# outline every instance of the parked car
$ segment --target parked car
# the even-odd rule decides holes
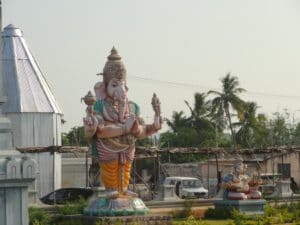
[[[40,199],[40,200],[42,203],[51,205],[56,204],[63,204],[70,203],[78,201],[81,197],[85,199],[87,199],[93,195],[93,193],[92,189],[88,188],[77,188],[73,187],[75,188],[64,188],[58,189],[48,194],[41,198]]]
[[[202,183],[198,178],[192,177],[166,177],[164,183],[164,185],[174,185],[175,187],[175,192],[178,197],[183,198],[197,198],[206,197],[208,194],[208,190],[204,188]]]

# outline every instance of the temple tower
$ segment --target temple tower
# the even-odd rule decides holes
[[[12,148],[21,148],[40,147],[57,146],[61,145],[61,122],[62,112],[36,61],[28,47],[20,29],[10,24],[3,29],[2,36],[2,70],[3,94],[7,100],[0,107],[3,114],[10,119],[12,130]],[[40,174],[37,180],[38,197],[40,197],[59,187],[61,183],[61,155],[55,152],[36,152],[34,153],[24,153],[37,161]]]

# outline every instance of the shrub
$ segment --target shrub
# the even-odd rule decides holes
[[[179,223],[177,224],[184,225],[209,225],[209,224],[201,220],[198,220],[193,217],[194,216],[189,216],[186,220]]]
[[[231,218],[231,210],[225,210],[220,208],[212,209],[214,208],[210,208],[206,210],[204,216],[205,219],[226,219]]]
[[[278,209],[277,211],[276,207],[272,207],[268,204],[266,204],[264,208],[265,217],[266,216],[270,216],[268,217],[275,216],[276,216],[277,212],[278,214]]]
[[[50,225],[51,218],[50,217],[50,216],[45,210],[38,208],[29,207],[29,224],[32,225]]]
[[[204,215],[205,211],[202,209],[196,209],[191,211],[193,212],[191,213],[194,218],[196,219],[200,219],[204,217]]]
[[[57,210],[59,214],[64,215],[81,214],[82,214],[85,207],[87,207],[88,202],[85,199],[81,198],[79,198],[81,199],[77,202],[71,204],[69,203],[65,205],[61,206],[57,206]]]
[[[231,212],[231,217],[234,221],[235,225],[245,225],[245,221],[249,220],[248,219],[248,216],[244,213],[239,212],[237,209],[232,209]]]
[[[84,223],[80,221],[68,220],[63,220],[65,221],[61,221],[55,224],[56,225],[83,225]]]
[[[183,210],[179,211],[173,212],[173,217],[176,218],[187,218],[192,215],[192,206],[193,202],[191,201],[186,201],[184,202],[184,206]]]

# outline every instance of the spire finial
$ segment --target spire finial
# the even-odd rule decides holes
[[[113,46],[112,50],[111,48],[111,53],[108,57],[108,60],[112,60],[113,61],[117,60],[121,60],[121,57],[115,47]]]

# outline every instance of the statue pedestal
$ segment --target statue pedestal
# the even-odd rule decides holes
[[[232,210],[233,208],[236,209],[242,213],[244,213],[247,215],[263,214],[264,212],[264,206],[266,203],[267,202],[263,199],[253,200],[231,200],[223,199],[213,200],[213,202],[216,210],[217,209]]]
[[[273,193],[269,195],[266,195],[265,198],[280,198],[278,199],[288,198],[292,197],[293,192],[292,191],[290,188],[290,181],[286,180],[280,180],[275,182],[277,183],[276,184],[275,189]]]
[[[84,215],[91,216],[118,216],[139,215],[143,215],[148,214],[149,210],[145,205],[143,201],[139,198],[126,196],[121,196],[119,197],[114,199],[110,199],[106,197],[99,197],[91,201],[91,202],[88,207],[84,209]]]
[[[103,187],[91,187],[91,188],[93,191],[93,196],[89,199],[92,200],[93,200],[100,197],[105,197],[106,191],[105,193],[105,188]]]

